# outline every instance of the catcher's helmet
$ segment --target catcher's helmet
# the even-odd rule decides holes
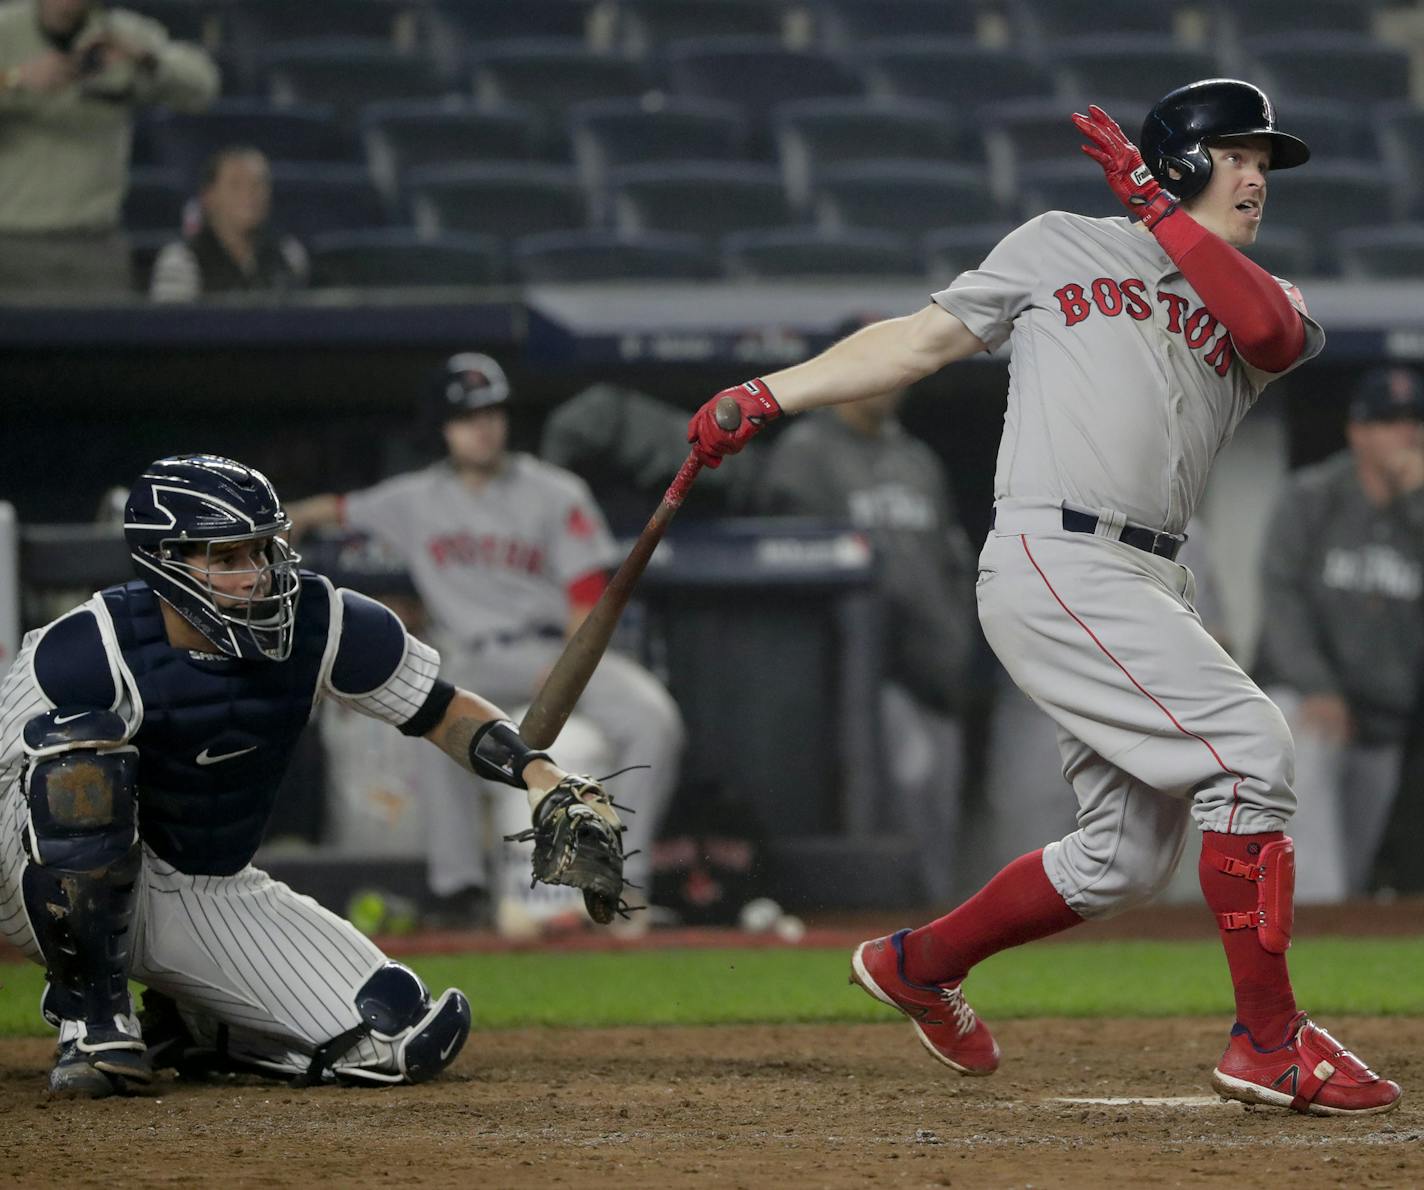
[[[481,353],[468,352],[455,355],[446,360],[439,371],[434,392],[433,406],[437,425],[464,415],[508,401],[511,395],[509,382],[501,366],[491,357]]]
[[[1181,199],[1191,198],[1206,187],[1213,166],[1206,145],[1224,138],[1258,136],[1269,138],[1272,148],[1271,169],[1276,170],[1298,166],[1309,160],[1310,150],[1302,139],[1277,130],[1274,109],[1264,91],[1248,82],[1232,79],[1206,79],[1175,89],[1158,101],[1145,120],[1139,145],[1144,161],[1158,182]]]
[[[300,583],[296,568],[300,558],[280,536],[291,524],[269,480],[262,473],[233,460],[206,453],[161,458],[149,466],[131,490],[124,511],[124,534],[138,575],[222,653],[237,658],[284,660],[290,655]],[[247,597],[218,596],[207,578],[214,543],[260,541],[264,561],[253,569],[258,579]]]

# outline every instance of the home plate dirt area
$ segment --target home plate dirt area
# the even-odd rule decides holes
[[[1419,1187],[1424,1181],[1424,1019],[1339,1018],[1321,1022],[1407,1090],[1393,1113],[1356,1119],[1321,1119],[1222,1102],[1205,1081],[1226,1040],[1220,1019],[1175,1019],[1156,1021],[1019,1020],[994,1025],[1006,1057],[998,1075],[964,1079],[929,1060],[904,1021],[846,1027],[807,1026],[512,1030],[473,1036],[454,1068],[438,1081],[415,1088],[296,1090],[251,1079],[196,1085],[163,1080],[149,1096],[98,1102],[51,1101],[42,1091],[52,1043],[31,1038],[0,1043],[0,1186],[214,1186],[739,1187],[922,1187],[1285,1186]]]

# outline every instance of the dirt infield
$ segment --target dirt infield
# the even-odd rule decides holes
[[[418,1088],[297,1090],[250,1080],[197,1086],[166,1082],[150,1097],[92,1103],[51,1101],[40,1091],[51,1048],[41,1039],[0,1043],[0,1184],[31,1186],[330,1186],[647,1187],[915,1187],[1290,1186],[1413,1187],[1424,1185],[1424,1019],[1334,1019],[1323,1023],[1416,1094],[1389,1115],[1350,1120],[1316,1119],[1220,1102],[1204,1082],[1225,1041],[1222,1021],[1181,1019],[1149,1022],[1016,1021],[996,1027],[1006,1056],[1003,1069],[990,1079],[964,1079],[934,1064],[921,1052],[906,1024],[691,1029],[521,1030],[476,1036],[446,1078]]]

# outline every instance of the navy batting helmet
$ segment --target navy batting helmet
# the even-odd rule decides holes
[[[300,558],[280,536],[291,524],[269,480],[262,473],[233,460],[206,453],[166,457],[151,464],[132,488],[124,510],[124,534],[138,575],[219,651],[235,658],[283,660],[290,655],[300,583],[296,568]],[[256,576],[246,595],[216,593],[211,584],[215,545],[256,541],[260,561],[239,570]]]
[[[1159,100],[1145,119],[1139,145],[1144,161],[1158,182],[1183,200],[1200,193],[1208,183],[1213,167],[1207,145],[1226,138],[1257,136],[1268,138],[1271,143],[1271,169],[1276,170],[1302,165],[1310,158],[1310,150],[1302,139],[1278,130],[1272,102],[1260,88],[1236,79],[1206,79],[1175,89]]]
[[[511,393],[509,382],[501,366],[491,357],[481,353],[467,352],[454,355],[444,362],[439,374],[433,403],[439,424],[476,411],[501,404],[509,400]]]

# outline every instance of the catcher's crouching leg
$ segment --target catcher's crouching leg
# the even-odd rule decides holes
[[[302,1082],[311,1086],[331,1076],[348,1083],[421,1083],[434,1077],[457,1057],[471,1029],[471,1010],[468,1000],[458,989],[450,988],[434,1001],[418,975],[398,962],[386,962],[356,993],[355,1001],[362,1023],[319,1047]]]

